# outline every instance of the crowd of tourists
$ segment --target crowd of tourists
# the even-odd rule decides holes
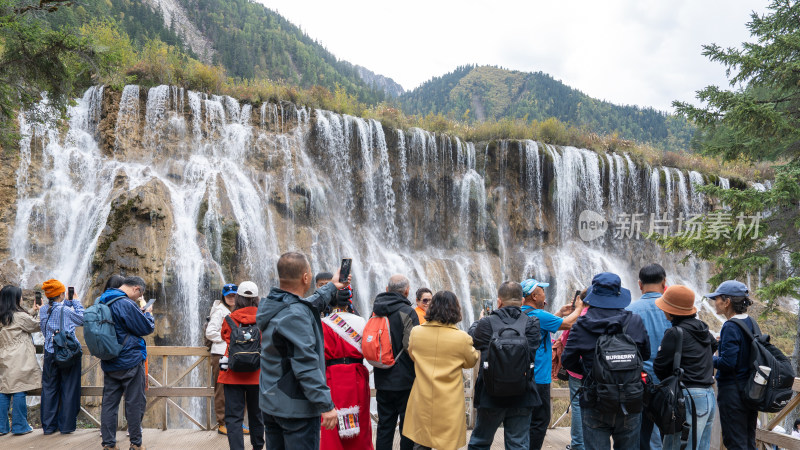
[[[262,297],[252,281],[224,285],[207,318],[205,335],[212,357],[215,416],[219,433],[226,434],[230,449],[244,449],[246,435],[253,449],[391,449],[399,431],[400,449],[489,449],[501,425],[506,449],[541,449],[551,420],[551,384],[555,378],[569,382],[571,423],[570,449],[709,449],[714,416],[719,415],[725,448],[754,450],[758,406],[754,406],[752,389],[771,387],[770,367],[753,368],[752,344],[761,334],[757,322],[746,314],[751,302],[746,284],[729,279],[705,296],[725,321],[717,339],[697,314],[694,291],[684,285],[667,286],[665,270],[658,264],[645,265],[638,274],[641,297],[634,301],[616,273],[600,273],[555,313],[547,312],[546,280],[505,281],[498,287],[496,303],[464,332],[461,302],[453,292],[417,287],[412,304],[410,279],[399,273],[388,278],[385,290],[375,296],[369,320],[357,313],[351,277],[329,272],[313,276],[306,256],[290,251],[277,260],[279,284]],[[54,278],[41,284],[47,300],[23,309],[21,288],[6,285],[0,292],[0,435],[31,433],[27,419],[26,392],[41,388],[41,422],[44,435],[75,432],[80,402],[81,348],[74,331],[84,326],[83,338],[92,354],[100,358],[104,377],[101,419],[102,449],[117,449],[117,414],[123,394],[131,450],[142,450],[142,422],[146,406],[147,350],[143,337],[155,331],[151,305],[144,305],[145,282],[140,278],[113,276],[93,305],[85,309],[73,291]],[[468,443],[463,370],[480,365],[474,388],[475,423]],[[44,338],[43,362],[38,363],[31,335],[40,330]],[[370,383],[375,389],[377,420],[374,439],[370,405]]]

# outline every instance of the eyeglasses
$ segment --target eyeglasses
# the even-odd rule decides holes
[[[420,302],[424,304],[427,304],[431,302],[431,299],[421,299]]]

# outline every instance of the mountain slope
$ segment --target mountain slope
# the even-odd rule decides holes
[[[73,8],[63,8],[46,18],[54,26],[66,25],[79,26],[92,20],[111,18],[118,22],[134,41],[140,44],[146,39],[156,37],[171,45],[177,45],[203,61],[217,63],[224,66],[229,76],[246,79],[267,78],[306,88],[318,85],[333,91],[340,87],[363,102],[373,104],[383,101],[389,92],[393,98],[403,90],[392,80],[338,59],[320,44],[309,37],[297,27],[275,12],[258,3],[247,0],[88,0]]]
[[[671,148],[687,148],[694,130],[683,120],[653,109],[634,106],[622,106],[595,99],[554,79],[550,76],[541,72],[531,73],[513,71],[491,66],[463,66],[450,73],[430,80],[416,89],[401,96],[400,101],[406,113],[415,114],[441,113],[447,116],[481,122],[490,119],[513,118],[526,118],[541,121],[551,117],[602,134],[618,133],[625,138]]]
[[[358,71],[352,64],[339,60],[325,48],[302,32],[299,28],[275,12],[258,3],[247,0],[177,0],[183,7],[189,18],[212,43],[217,53],[217,59],[233,76],[245,78],[267,77],[276,80],[282,80],[304,87],[319,85],[332,90],[339,86],[368,104],[383,100],[385,93],[373,88],[359,76]]]

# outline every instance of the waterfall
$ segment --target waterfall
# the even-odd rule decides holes
[[[689,197],[688,188],[686,178],[683,171],[674,168],[674,172],[677,174],[678,178],[677,184],[678,192],[679,205],[682,205],[682,210],[684,217],[688,217],[691,211],[693,206],[691,201]]]
[[[122,91],[118,114],[118,118],[115,129],[115,151],[119,149],[121,139],[130,136],[138,134],[139,118],[139,85],[126,85]]]
[[[388,149],[382,125],[373,119],[369,123],[373,133],[373,141],[379,153],[379,169],[377,175],[379,177],[378,190],[378,196],[382,199],[383,223],[383,228],[388,241],[394,243],[397,241],[397,229],[395,223],[395,194],[392,187],[392,180]]]
[[[650,179],[650,195],[651,209],[657,216],[661,216],[660,199],[660,172],[659,168],[653,168],[651,172]]]
[[[554,147],[550,145],[546,147],[553,160],[554,174],[556,189],[554,196],[556,200],[556,208],[561,239],[565,239],[573,236],[576,214],[576,208],[581,207],[597,212],[602,211],[603,199],[598,154],[588,150],[571,147],[563,147],[560,152]],[[577,213],[581,213],[578,208]]]
[[[409,178],[405,141],[405,133],[399,129],[395,131],[397,136],[397,147],[398,163],[400,175],[400,205],[399,218],[405,218],[409,217]],[[402,241],[404,244],[408,245],[410,238],[410,234],[407,227],[401,227]]]
[[[474,319],[475,305],[485,298],[495,298],[497,286],[504,280],[533,276],[553,283],[547,292],[552,309],[568,300],[574,290],[589,283],[594,273],[607,270],[620,273],[627,288],[633,288],[638,264],[658,260],[667,268],[670,284],[685,283],[703,292],[708,269],[692,259],[685,266],[648,241],[611,239],[611,231],[602,239],[586,243],[577,238],[577,220],[582,211],[591,210],[612,221],[615,215],[635,212],[664,214],[703,212],[707,202],[695,186],[704,184],[704,174],[667,167],[649,167],[625,153],[598,154],[586,149],[556,146],[530,140],[487,143],[476,153],[476,143],[419,129],[385,131],[380,121],[271,103],[252,106],[224,96],[211,96],[170,86],[156,86],[143,93],[138,86],[125,86],[119,100],[113,150],[125,158],[104,154],[98,146],[103,99],[111,88],[93,87],[68,110],[69,125],[63,134],[45,100],[20,117],[20,160],[17,172],[17,215],[12,237],[11,260],[18,266],[21,283],[28,288],[54,275],[85,292],[104,281],[94,279],[93,259],[115,198],[151,183],[162,184],[172,216],[161,284],[167,312],[183,314],[167,338],[182,345],[198,345],[204,312],[223,282],[254,281],[265,293],[278,282],[275,263],[281,253],[297,249],[309,255],[313,271],[335,271],[341,257],[353,257],[355,302],[362,316],[370,313],[373,296],[385,290],[387,279],[396,272],[408,275],[414,292],[419,286],[452,290],[461,298],[465,328]],[[718,184],[729,189],[730,181],[719,177]],[[143,242],[141,252],[146,254],[153,245]]]
[[[705,202],[705,195],[697,189],[705,184],[703,175],[696,171],[689,171],[689,178],[692,203],[692,209],[696,211],[701,211]]]

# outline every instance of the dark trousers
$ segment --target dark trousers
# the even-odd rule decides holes
[[[377,390],[376,396],[378,419],[376,438],[376,450],[392,450],[393,441],[398,418],[399,416],[399,423],[401,435],[400,442],[400,450],[412,450],[414,443],[408,438],[402,435],[402,431],[407,403],[411,390],[395,391]]]
[[[640,441],[641,421],[642,413],[630,414],[626,415],[621,412],[611,413],[600,411],[594,408],[582,408],[581,413],[583,425],[583,431],[584,445],[587,450],[608,450],[612,447],[610,443],[613,439],[613,449],[618,450],[627,450],[636,449]]]
[[[551,411],[550,384],[536,384],[537,391],[541,400],[541,405],[533,408],[531,418],[530,429],[529,448],[532,450],[537,449],[541,449],[544,441],[551,418]]]
[[[142,446],[142,429],[141,425],[146,405],[146,398],[145,394],[146,378],[143,361],[133,367],[124,370],[104,372],[104,380],[101,416],[101,425],[102,445],[112,447],[116,446],[116,436],[119,404],[123,393],[125,397],[125,413],[131,445]]]
[[[218,425],[223,425],[225,420],[225,406],[224,408],[225,401],[223,384],[218,382],[219,370],[220,372],[219,361],[222,355],[211,354],[212,380],[214,388],[214,411],[216,420]]]
[[[320,444],[321,420],[320,416],[298,419],[283,418],[264,413],[263,420],[266,433],[266,445],[268,450],[319,450]],[[253,431],[251,427],[251,436]]]
[[[468,446],[468,450],[489,450],[494,440],[496,432],[501,424],[503,425],[504,442],[506,450],[523,450],[529,448],[529,433],[531,408],[479,408],[477,410],[475,427],[470,438]]]
[[[654,423],[648,418],[646,414],[642,413],[642,422],[640,432],[640,450],[650,450],[651,447],[650,442],[654,427]]]
[[[80,360],[71,367],[62,369],[56,366],[53,353],[44,352],[42,379],[42,387],[40,415],[44,434],[49,434],[59,431],[63,433],[70,433],[76,431],[76,421],[80,408],[80,398],[81,364]]]
[[[723,443],[728,450],[752,450],[756,449],[755,438],[755,432],[757,424],[757,411],[749,410],[742,401],[738,387],[735,384],[731,385],[718,385],[717,401],[720,417],[720,421],[722,432]]]
[[[264,427],[259,406],[259,385],[242,385],[224,384],[225,402],[225,424],[227,428],[227,436],[230,450],[244,450],[243,428],[242,428],[245,410],[248,414],[250,431],[250,441],[254,450],[261,450],[264,445]]]

